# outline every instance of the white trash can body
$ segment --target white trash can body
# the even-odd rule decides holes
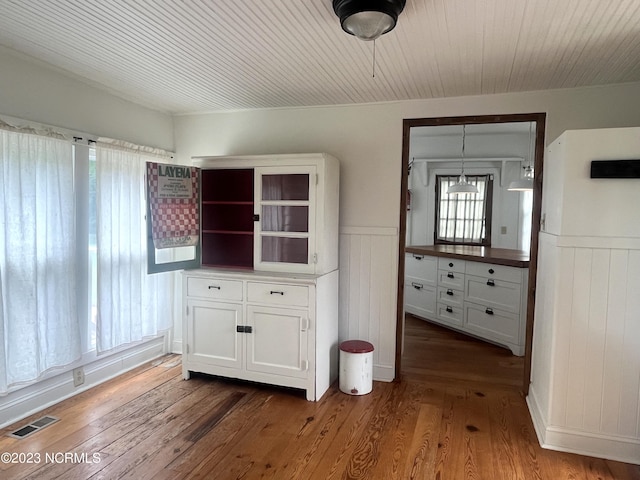
[[[368,342],[357,340],[349,340],[341,343],[339,347],[340,353],[340,362],[339,387],[341,392],[353,395],[364,395],[372,392],[372,379],[373,345]]]

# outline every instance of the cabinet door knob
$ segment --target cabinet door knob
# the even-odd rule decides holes
[[[495,273],[494,269],[490,268],[488,271],[489,274],[493,274]]]
[[[448,289],[446,293],[448,295],[453,296],[454,294],[452,290],[450,289]]]
[[[282,291],[270,291],[270,293],[271,295],[278,294],[282,296],[284,295],[284,292]]]
[[[209,290],[214,289],[221,290],[221,287],[219,286],[213,285],[209,285],[208,288]]]
[[[447,305],[446,310],[448,313],[452,313],[453,311],[452,307],[448,306]]]
[[[493,315],[494,313],[492,309],[490,308],[486,308],[485,313],[489,315]]]
[[[488,279],[486,283],[489,286],[495,286],[495,283],[493,279]]]
[[[447,277],[450,278],[455,278],[453,273],[452,272],[448,272]]]
[[[451,261],[449,264],[449,267],[453,267],[454,265]]]
[[[423,284],[415,283],[417,282],[412,282],[412,286],[416,289],[419,290],[423,288]]]

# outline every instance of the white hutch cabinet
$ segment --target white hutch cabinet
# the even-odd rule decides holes
[[[194,162],[201,170],[201,268],[183,271],[183,378],[188,379],[192,371],[303,389],[308,400],[318,400],[337,377],[338,347],[338,220],[339,166],[336,159],[324,154],[230,157],[197,157]]]

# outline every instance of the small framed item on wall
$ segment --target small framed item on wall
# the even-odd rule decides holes
[[[640,159],[630,159],[628,160],[595,160],[591,162],[591,178],[617,178],[621,179],[628,178],[640,178]]]

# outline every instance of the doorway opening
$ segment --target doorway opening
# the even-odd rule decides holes
[[[408,225],[408,208],[414,208],[415,203],[408,186],[409,172],[421,162],[412,147],[412,139],[416,138],[416,132],[426,135],[443,134],[456,129],[463,132],[475,129],[477,134],[491,135],[497,132],[516,132],[521,135],[528,130],[531,141],[534,177],[530,209],[530,214],[526,219],[527,224],[519,230],[520,238],[516,239],[516,246],[529,249],[529,258],[524,356],[522,379],[522,392],[527,395],[530,381],[532,342],[538,247],[538,236],[540,225],[545,123],[546,113],[528,113],[522,114],[472,116],[408,119],[403,120],[403,138],[401,186],[397,308],[395,378],[400,379],[405,327],[405,250],[408,240],[413,241],[417,238],[426,238],[434,233],[426,230],[434,228],[435,220],[431,218],[423,232],[416,232],[416,224]],[[455,161],[448,167],[452,170],[459,169],[461,157],[469,158],[466,165],[474,161],[499,163],[502,167],[497,169],[498,181],[505,181],[504,173],[510,162],[517,162],[517,157],[511,158],[502,154],[480,149],[470,155],[465,154],[463,142],[463,149],[455,158],[445,153],[434,154],[424,160],[430,165],[432,161]],[[429,168],[422,167],[423,180],[428,182]],[[504,230],[506,236],[514,231],[509,226],[501,227],[500,235]],[[449,143],[455,142],[454,136],[450,134]],[[425,214],[425,219],[432,214]],[[491,141],[484,144],[491,145]]]

